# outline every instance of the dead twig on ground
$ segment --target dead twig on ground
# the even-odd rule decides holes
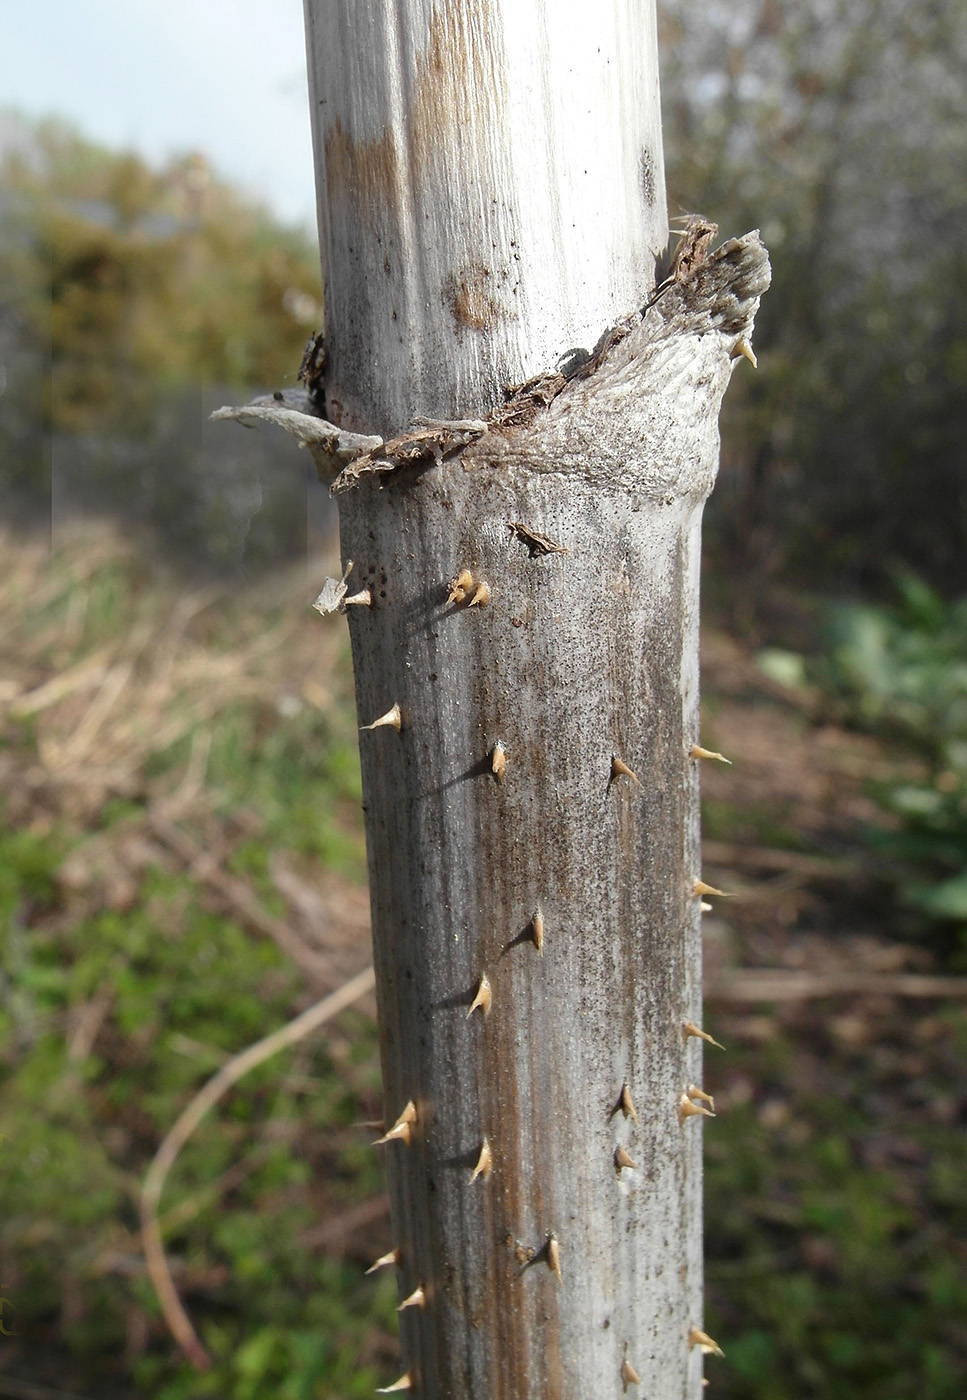
[[[740,866],[753,869],[792,874],[805,878],[832,879],[854,878],[859,867],[856,859],[829,857],[770,847],[757,847],[711,840],[702,840],[703,859],[706,864],[731,869]]]
[[[11,1397],[11,1400],[85,1400],[75,1394],[49,1388],[29,1381],[23,1381],[7,1376],[0,1376],[0,1396]]]
[[[873,995],[908,998],[958,999],[967,997],[967,977],[944,977],[909,973],[841,972],[817,973],[784,969],[744,968],[719,974],[704,990],[705,1000],[713,1002],[785,1002],[848,995]]]
[[[27,718],[38,713],[80,690],[102,684],[109,672],[112,659],[117,654],[118,646],[116,642],[103,647],[33,688],[18,692],[10,697],[10,713],[13,718]]]
[[[83,1062],[89,1056],[113,1001],[115,990],[113,983],[104,983],[90,1000],[72,1011],[70,1032],[67,1047],[68,1059],[73,1063]]]
[[[146,1175],[141,1194],[141,1228],[146,1267],[166,1321],[179,1346],[197,1368],[208,1369],[210,1360],[180,1300],[164,1250],[158,1208],[166,1179],[180,1152],[209,1110],[248,1072],[275,1054],[299,1041],[371,991],[376,983],[373,968],[368,967],[340,988],[312,1006],[288,1023],[231,1058],[195,1096],[173,1125],[158,1149]]]
[[[309,948],[288,924],[267,912],[245,882],[229,874],[214,861],[195,840],[156,810],[148,814],[147,823],[154,834],[185,863],[194,877],[217,892],[245,921],[249,926],[266,935],[309,977],[324,984],[332,979],[333,967],[329,958]]]
[[[358,1230],[369,1227],[389,1214],[390,1202],[388,1194],[384,1193],[348,1210],[342,1211],[338,1214],[305,1231],[299,1236],[298,1243],[301,1247],[332,1250],[333,1246],[343,1242]]]
[[[184,1225],[202,1210],[240,1185],[267,1160],[274,1148],[274,1143],[265,1143],[249,1152],[244,1160],[237,1162],[218,1177],[165,1211],[158,1219],[163,1234]]]

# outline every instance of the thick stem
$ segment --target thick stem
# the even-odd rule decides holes
[[[325,287],[330,412],[343,426],[390,434],[419,416],[485,416],[500,399],[502,386],[542,372],[572,346],[588,347],[653,284],[654,257],[667,242],[654,7],[652,1],[496,0],[306,0],[306,24]]]
[[[769,268],[755,235],[725,246],[707,277],[637,324],[587,380],[573,382],[524,427],[492,429],[453,459],[379,480],[366,476],[340,498],[343,555],[374,599],[350,617],[360,725],[391,713],[396,720],[360,735],[388,1126],[412,1103],[416,1116],[386,1150],[401,1261],[401,1298],[421,1287],[426,1306],[402,1312],[404,1364],[419,1395],[458,1399],[617,1396],[632,1367],[644,1395],[699,1396],[702,1352],[689,1344],[689,1328],[701,1328],[701,1099],[682,1095],[701,1080],[700,1041],[683,1036],[684,1022],[701,1023],[699,856],[696,759],[698,571],[700,510],[717,468],[717,407]],[[467,1015],[486,976],[490,1005]]]
[[[677,1115],[684,1087],[701,1081],[698,1041],[684,1042],[682,1023],[701,1020],[696,781],[689,748],[697,739],[692,592],[699,508],[654,505],[631,493],[519,470],[496,473],[480,465],[436,468],[384,492],[367,482],[340,508],[344,549],[379,600],[350,618],[361,724],[400,703],[402,724],[361,735],[387,1120],[415,1102],[413,1141],[386,1146],[405,1296],[422,1284],[429,1303],[401,1315],[404,1355],[422,1396],[530,1397],[618,1395],[625,1355],[642,1380],[642,1395],[697,1395],[698,1357],[686,1347],[688,1327],[701,1321],[701,1128]],[[449,580],[465,568],[492,589],[486,610],[448,602]],[[520,522],[569,550],[534,558],[511,526]],[[489,1015],[466,1016],[484,974],[493,992]],[[493,1154],[491,1176],[469,1182],[485,1138]],[[550,1236],[559,1243],[562,1283],[547,1266]],[[495,778],[491,754],[499,742],[507,755],[503,778]],[[639,1122],[616,1107],[627,1084]],[[623,1146],[636,1166],[617,1168],[614,1154]],[[544,947],[536,948],[534,917],[541,910]],[[637,775],[614,775],[616,755]]]
[[[699,519],[718,464],[717,408],[769,274],[757,237],[732,242],[625,322],[587,359],[602,330],[648,299],[665,230],[654,6],[607,0],[591,8],[577,0],[305,0],[326,296],[329,414],[343,431],[404,435],[366,448],[334,425],[261,404],[249,416],[271,417],[307,442],[324,469],[340,472],[342,548],[358,599],[350,614],[359,716],[388,1139],[385,1144],[399,1249],[404,1385],[428,1400],[596,1400],[634,1387],[641,1396],[698,1400],[701,1376],[701,1085],[699,1042],[682,1025],[701,1021],[696,743]],[[470,421],[406,433],[421,417],[458,419]],[[504,406],[503,385],[543,378]]]
[[[594,1400],[640,1384],[642,1395],[699,1397],[701,1369],[701,1118],[700,1040],[684,1028],[701,1024],[697,773],[699,520],[718,462],[717,409],[770,276],[766,252],[755,234],[728,242],[646,314],[629,317],[583,375],[550,378],[485,424],[462,424],[366,450],[315,418],[275,417],[306,440],[326,471],[340,471],[342,551],[370,605],[350,608],[368,845],[391,1191],[399,1251],[405,1379],[426,1400]]]

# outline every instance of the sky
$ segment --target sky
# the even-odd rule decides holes
[[[133,149],[157,165],[172,155],[201,150],[219,174],[251,195],[263,198],[284,222],[316,226],[307,95],[302,0],[48,0],[37,6],[26,0],[0,0],[0,107],[13,106],[31,117],[56,115],[70,120],[90,139],[116,149]]]

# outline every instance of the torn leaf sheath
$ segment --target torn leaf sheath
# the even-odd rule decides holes
[[[570,380],[558,373],[521,387],[516,399],[496,410],[486,432],[418,429],[356,459],[342,470],[332,487],[335,492],[350,488],[362,475],[430,464],[458,451],[467,466],[480,461],[493,465],[516,460],[534,470],[571,471],[644,490],[649,496],[661,498],[682,494],[704,500],[715,477],[697,469],[698,463],[717,456],[717,411],[733,370],[738,345],[750,340],[756,311],[771,277],[768,256],[756,232],[726,242],[685,281],[676,283],[649,312],[606,334],[589,362]],[[692,432],[665,432],[671,402],[686,409]]]
[[[318,465],[323,466],[331,473],[364,455],[378,452],[384,442],[379,436],[350,433],[316,415],[305,412],[271,396],[267,396],[242,407],[223,407],[210,414],[213,420],[238,421],[248,428],[264,422],[281,428],[310,450]]]
[[[332,483],[333,494],[349,489],[365,475],[393,473],[407,466],[437,464],[486,434],[487,428],[483,422],[469,426],[459,423],[434,425],[413,429],[387,442],[381,442],[378,448],[364,453],[343,467]]]
[[[347,432],[325,420],[266,398],[243,408],[217,410],[213,418],[269,422],[283,428],[311,451],[321,478],[338,495],[369,475],[388,478],[414,468],[423,469],[458,457],[467,468],[518,463],[534,471],[575,472],[609,483],[619,482],[659,500],[684,493],[699,501],[709,493],[715,477],[698,464],[716,456],[717,411],[738,356],[751,339],[755,313],[772,276],[768,256],[756,230],[740,238],[730,239],[698,265],[690,276],[669,286],[658,302],[603,334],[593,353],[569,377],[556,371],[519,386],[487,419],[419,424],[389,440]],[[665,431],[671,404],[688,405],[691,433],[683,419],[674,433]]]

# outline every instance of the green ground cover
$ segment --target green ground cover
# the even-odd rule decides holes
[[[50,562],[42,545],[4,541],[14,566],[2,589],[4,672],[0,826],[2,1198],[0,1249],[8,1337],[0,1354],[0,1388],[21,1380],[74,1396],[313,1400],[366,1395],[398,1374],[392,1276],[364,1277],[364,1266],[390,1243],[379,1160],[364,1124],[381,1116],[372,1005],[366,1004],[247,1076],[191,1137],[168,1182],[160,1212],[174,1280],[214,1364],[202,1374],[181,1358],[164,1325],[141,1255],[137,1206],[140,1181],[162,1137],[194,1093],[222,1063],[366,964],[368,952],[358,774],[345,633],[308,613],[304,575],[235,595],[146,570],[139,551],[101,534],[65,546]],[[962,1089],[967,1021],[959,1005],[865,997],[758,1007],[710,1002],[706,1019],[729,1053],[709,1052],[707,1073],[720,1113],[706,1128],[709,1326],[727,1355],[708,1364],[713,1394],[763,1400],[785,1397],[953,1398],[967,1380],[967,1183],[962,1168]],[[857,826],[852,852],[878,918],[858,924],[857,900],[834,881],[808,897],[778,882],[766,901],[739,903],[719,931],[734,962],[803,966],[802,957],[858,957],[944,970],[932,925],[883,927],[890,896],[877,849]],[[744,770],[760,775],[756,791],[710,787],[711,839],[792,862],[845,839],[785,794],[749,752]],[[739,736],[754,705],[762,723],[784,724],[815,772],[827,751],[797,704],[731,687],[710,646],[709,726]],[[279,950],[239,890],[265,915],[284,922],[325,965],[308,979]],[[187,853],[169,840],[172,827],[193,843]]]

